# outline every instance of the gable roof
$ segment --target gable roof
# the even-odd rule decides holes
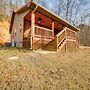
[[[45,8],[40,5],[36,4],[36,3],[32,1],[27,4],[23,6],[17,10],[12,13],[12,15],[10,27],[9,32],[11,33],[14,20],[15,14],[19,14],[24,12],[30,9],[35,12],[36,11],[43,13],[43,14],[52,19],[60,23],[61,23],[67,27],[75,31],[79,31],[79,29],[69,23],[55,14],[51,12]]]

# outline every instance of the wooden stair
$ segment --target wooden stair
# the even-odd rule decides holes
[[[57,51],[67,51],[74,50],[79,48],[79,40],[76,32],[66,27],[67,28],[64,28],[61,32],[56,35],[57,37]]]
[[[57,37],[56,37],[44,47],[44,50],[53,51],[57,51]]]

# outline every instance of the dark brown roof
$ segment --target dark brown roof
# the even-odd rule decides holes
[[[10,28],[9,32],[10,31],[11,33],[13,24],[15,13],[19,14],[24,12],[25,11],[29,10],[30,8],[33,12],[34,8],[35,10],[36,11],[40,12],[49,17],[56,21],[57,21],[61,23],[67,27],[74,30],[75,31],[79,31],[79,29],[75,27],[66,21],[55,14],[51,12],[45,8],[40,5],[39,5],[34,2],[31,2],[27,4],[20,8],[14,12],[13,12],[11,20]],[[36,7],[37,5],[37,8]],[[36,9],[35,9],[35,8],[36,8]]]

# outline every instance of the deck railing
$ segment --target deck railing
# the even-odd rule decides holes
[[[38,26],[35,26],[35,31],[34,36],[38,37],[51,38],[52,40],[53,36],[53,30],[52,30]]]
[[[66,28],[66,34],[67,38],[70,38],[76,40],[76,42],[78,45],[78,47],[80,42],[78,36],[76,32],[68,28]]]

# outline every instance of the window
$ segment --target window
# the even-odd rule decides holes
[[[20,23],[19,30],[21,34],[21,25]]]
[[[16,35],[16,30],[17,29],[13,30],[12,35],[14,38]]]

